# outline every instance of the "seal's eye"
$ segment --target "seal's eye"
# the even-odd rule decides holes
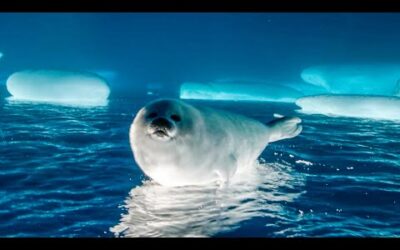
[[[146,117],[150,119],[151,119],[156,117],[157,115],[157,113],[153,112],[151,113]]]
[[[174,114],[170,116],[173,121],[177,122],[181,121],[181,117],[175,114]]]

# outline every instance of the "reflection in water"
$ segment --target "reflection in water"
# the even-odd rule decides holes
[[[232,180],[229,185],[222,187],[215,185],[209,186],[167,187],[161,186],[151,181],[147,181],[141,186],[132,189],[129,197],[126,201],[127,214],[123,215],[118,225],[110,229],[116,236],[129,237],[205,237],[233,230],[239,226],[241,222],[254,217],[269,217],[279,219],[285,208],[282,206],[300,196],[304,181],[303,177],[296,174],[293,170],[286,166],[278,164],[264,164],[256,163],[255,166],[242,173],[238,173],[237,178]]]
[[[5,144],[6,144],[6,140],[5,139],[4,134],[1,128],[0,129],[0,145]]]

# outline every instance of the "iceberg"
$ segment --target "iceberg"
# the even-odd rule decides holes
[[[26,101],[42,102],[82,106],[90,105],[99,106],[107,104],[107,100],[110,93],[110,90],[105,80],[97,75],[92,73],[84,72],[65,71],[53,70],[26,70],[14,73],[7,78],[6,85],[8,92],[12,95],[11,100]]]
[[[107,81],[108,83],[113,82],[117,79],[118,75],[116,71],[104,69],[97,69],[93,70],[88,70],[88,71],[93,73],[101,77]]]
[[[180,99],[221,100],[248,101],[260,101],[283,102],[293,102],[300,97],[304,95],[301,92],[287,86],[280,85],[262,84],[258,83],[254,84],[232,83],[220,83],[216,82],[212,83],[200,83],[186,82],[181,85],[180,90]]]
[[[302,71],[301,78],[306,82],[310,84],[324,88],[327,93],[338,94],[355,94],[378,95],[400,96],[400,65],[392,64],[349,64],[347,65],[330,65],[310,67]]]
[[[303,109],[297,111],[299,112],[307,114],[322,114],[328,116],[338,116],[360,118],[391,120],[400,120],[400,97],[379,96],[349,95],[319,95],[317,96],[311,96],[300,98],[296,101],[296,104]]]
[[[291,83],[285,83],[284,85],[294,89],[302,93],[304,97],[305,96],[314,95],[327,94],[327,90],[324,88],[323,87],[310,84],[302,82],[295,82]]]

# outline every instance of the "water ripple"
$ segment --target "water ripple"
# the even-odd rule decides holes
[[[400,124],[395,122],[344,118],[332,118],[315,115],[300,115],[303,121],[303,132],[296,138],[273,143],[263,152],[261,163],[237,182],[225,187],[210,186],[206,188],[163,188],[146,179],[134,162],[129,144],[128,131],[135,113],[147,100],[111,101],[108,106],[88,109],[0,101],[0,236],[11,237],[115,237],[159,236],[240,237],[246,236],[271,237],[287,237],[310,236],[324,237],[355,236],[400,237],[400,203]],[[196,102],[245,114],[266,122],[273,118],[273,113],[294,115],[296,107],[289,104],[214,102]]]

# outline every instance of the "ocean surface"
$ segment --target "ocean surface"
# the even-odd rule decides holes
[[[178,236],[225,237],[400,237],[400,124],[396,122],[296,114],[303,119],[303,131],[298,137],[270,144],[261,155],[260,162],[254,164],[245,175],[231,185],[223,187],[216,186],[168,188],[157,185],[145,177],[135,162],[130,148],[128,132],[135,113],[151,99],[111,100],[107,106],[94,108],[83,108],[7,101],[4,97],[0,103],[0,237],[142,237],[155,236],[174,237]],[[189,101],[190,103],[229,110],[266,122],[272,119],[274,113],[293,115],[299,107],[285,103]]]

